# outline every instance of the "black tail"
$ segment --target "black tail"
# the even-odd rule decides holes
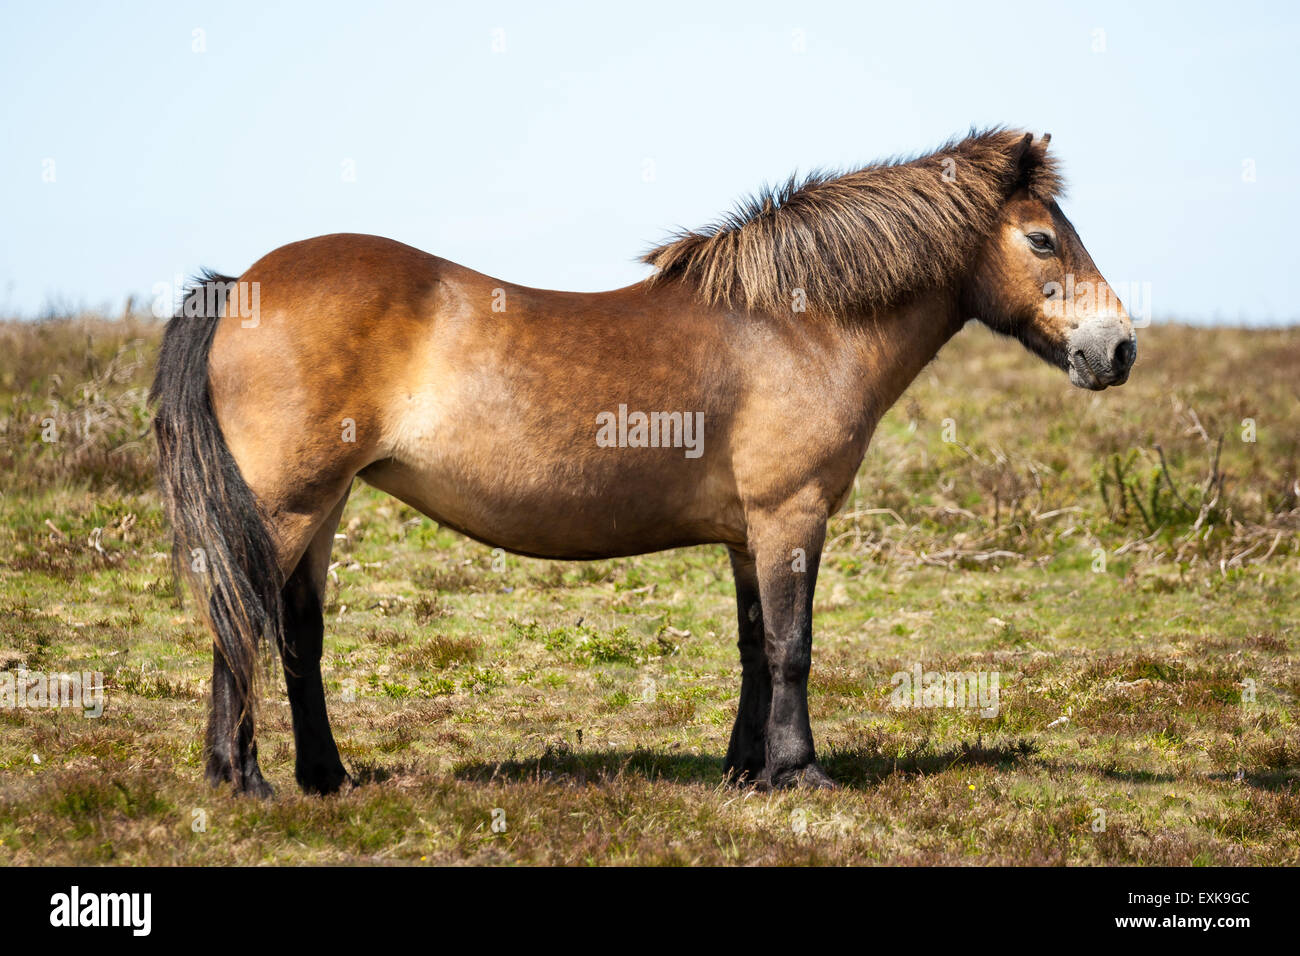
[[[209,394],[208,358],[226,297],[235,287],[235,279],[205,271],[165,330],[150,399],[156,406],[154,425],[158,448],[161,491],[173,534],[173,566],[179,580],[188,582],[202,595],[218,651],[234,676],[236,692],[246,714],[251,717],[259,642],[264,635],[277,648],[282,635],[283,615],[275,544],[256,502],[223,438]]]

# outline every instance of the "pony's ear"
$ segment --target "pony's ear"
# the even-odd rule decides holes
[[[1034,137],[1032,133],[1025,133],[1018,142],[1014,150],[1013,155],[1018,164],[1021,162],[1030,149],[1033,144]]]
[[[1014,173],[1013,182],[1014,189],[1026,189],[1039,198],[1046,200],[1060,192],[1062,185],[1054,159],[1047,153],[1051,134],[1045,134],[1036,142],[1032,133],[1027,133],[1016,142],[1012,150],[1012,155]]]
[[[1035,161],[1034,137],[1032,133],[1025,133],[1013,147],[1011,153],[1012,164],[1015,171],[1014,181],[1015,187],[1023,187],[1027,185],[1032,173]]]

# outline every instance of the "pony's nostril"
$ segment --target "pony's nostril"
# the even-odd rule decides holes
[[[1135,358],[1136,349],[1133,343],[1130,339],[1125,339],[1118,343],[1114,351],[1112,362],[1114,368],[1127,370],[1132,364]]]

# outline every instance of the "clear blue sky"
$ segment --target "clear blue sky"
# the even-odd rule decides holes
[[[279,244],[323,233],[352,230],[387,235],[512,282],[582,291],[617,287],[647,274],[635,256],[672,227],[702,225],[759,184],[816,166],[852,167],[886,155],[924,151],[973,125],[1002,123],[1051,132],[1072,187],[1064,206],[1104,274],[1117,283],[1150,282],[1154,316],[1203,321],[1300,321],[1289,286],[1298,272],[1300,15],[1294,3],[1011,3],[766,3],[382,3],[352,1],[304,3],[6,3],[0,15],[0,315],[36,315],[49,306],[120,306],[129,292],[147,301],[154,284],[205,265],[235,274]]]

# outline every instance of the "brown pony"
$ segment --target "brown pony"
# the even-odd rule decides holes
[[[358,476],[439,522],[486,544],[529,556],[562,559],[608,558],[707,543],[728,545],[736,584],[742,686],[725,765],[730,775],[766,786],[831,784],[816,762],[807,704],[814,588],[828,517],[844,503],[879,418],[970,317],[1016,339],[1089,389],[1124,383],[1137,352],[1130,322],[1055,201],[1061,184],[1045,137],[998,129],[973,134],[918,159],[882,163],[840,176],[816,175],[763,194],[714,227],[682,234],[644,256],[656,275],[626,288],[592,295],[515,286],[385,238],[333,234],[285,246],[267,255],[236,280],[207,274],[166,328],[153,394],[164,500],[173,526],[177,567],[203,589],[215,649],[206,774],[246,792],[270,794],[257,764],[252,688],[259,642],[265,635],[281,653],[294,726],[297,782],[308,792],[330,793],[348,781],[328,723],[321,671],[323,598],[332,541],[353,480]]]

